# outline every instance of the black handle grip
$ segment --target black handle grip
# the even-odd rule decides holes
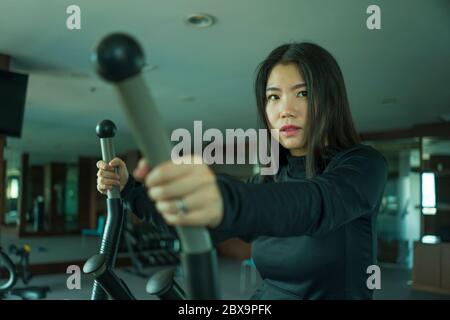
[[[97,124],[96,129],[96,133],[99,138],[111,138],[115,136],[117,128],[116,127],[114,123],[110,120],[104,120]]]
[[[106,37],[99,43],[96,51],[94,54],[94,60],[96,64],[97,71],[105,80],[113,82],[119,82],[139,73],[145,64],[145,60],[144,55],[138,43],[133,38],[126,35],[127,34],[116,33]]]

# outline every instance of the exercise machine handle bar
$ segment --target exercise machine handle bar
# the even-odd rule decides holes
[[[114,84],[120,97],[122,106],[132,133],[146,160],[154,167],[163,162],[171,159],[171,144],[168,133],[164,127],[163,123],[142,75],[142,71],[146,64],[144,54],[138,42],[128,34],[116,33],[107,36],[100,41],[93,55],[93,60],[96,65],[98,74],[104,79]],[[180,227],[175,227],[181,243],[181,261],[185,271],[188,299],[219,299],[219,293],[217,273],[217,255],[212,243],[209,231],[203,227]]]
[[[92,257],[85,263],[83,270],[85,273],[94,275],[94,282],[91,295],[91,300],[107,300],[109,295],[110,298],[116,300],[134,300],[134,297],[126,285],[113,271],[116,261],[118,248],[120,244],[122,229],[124,221],[124,212],[121,201],[119,186],[107,191],[107,215],[105,227],[103,232],[100,250],[99,254]],[[97,135],[100,139],[102,158],[108,164],[115,156],[115,150],[113,142],[113,138],[116,132],[116,126],[111,120],[103,120],[97,125],[96,130]],[[117,167],[114,172],[118,173]]]

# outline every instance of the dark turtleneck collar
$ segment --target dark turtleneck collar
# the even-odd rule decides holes
[[[306,161],[307,155],[299,156],[294,156],[287,152],[287,172],[290,176],[295,177],[302,177],[306,176]],[[339,151],[337,148],[331,147],[327,147],[323,156],[327,164]]]
[[[287,170],[290,175],[296,177],[300,175],[304,175],[306,171],[306,155],[300,156],[294,156],[289,153],[287,155]]]

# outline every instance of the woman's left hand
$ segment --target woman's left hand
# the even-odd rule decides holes
[[[160,164],[150,171],[145,178],[145,185],[148,189],[148,195],[154,201],[158,211],[169,225],[190,226],[203,226],[211,228],[217,227],[221,222],[223,218],[223,201],[216,180],[216,176],[208,166],[204,164],[201,157],[193,155],[192,158],[190,155],[182,158],[191,160],[190,164],[175,164],[170,160]],[[196,159],[201,164],[195,164],[194,159]]]

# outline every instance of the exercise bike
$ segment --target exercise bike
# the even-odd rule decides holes
[[[15,288],[18,278],[16,266],[9,256],[0,248],[0,276],[6,271],[6,281],[0,283],[0,300],[5,299],[8,295],[12,295],[17,296],[24,300],[34,300],[43,299],[47,297],[47,293],[50,289],[46,286],[42,287],[36,287],[38,286],[31,287]]]
[[[141,151],[148,162],[155,166],[170,159],[171,147],[169,136],[162,125],[162,121],[153,102],[149,92],[141,75],[145,62],[143,51],[137,41],[125,34],[113,34],[103,39],[99,44],[93,57],[99,74],[106,80],[113,83],[118,91],[129,125]],[[154,275],[148,282],[146,288],[147,292],[155,295],[162,299],[220,299],[217,272],[217,255],[212,243],[209,231],[203,227],[177,227],[175,229],[180,240],[182,250],[180,254],[183,269],[186,279],[186,292],[174,280],[174,270],[164,270]],[[114,188],[107,191],[107,218],[101,244],[100,253],[90,258],[83,267],[84,273],[94,276],[94,282],[91,299],[96,300],[113,299],[134,300],[135,298],[127,286],[114,272],[114,267],[124,219],[119,189]],[[108,162],[114,158],[115,154],[112,142],[116,129],[112,121],[101,121],[96,130],[101,143],[103,161]]]

